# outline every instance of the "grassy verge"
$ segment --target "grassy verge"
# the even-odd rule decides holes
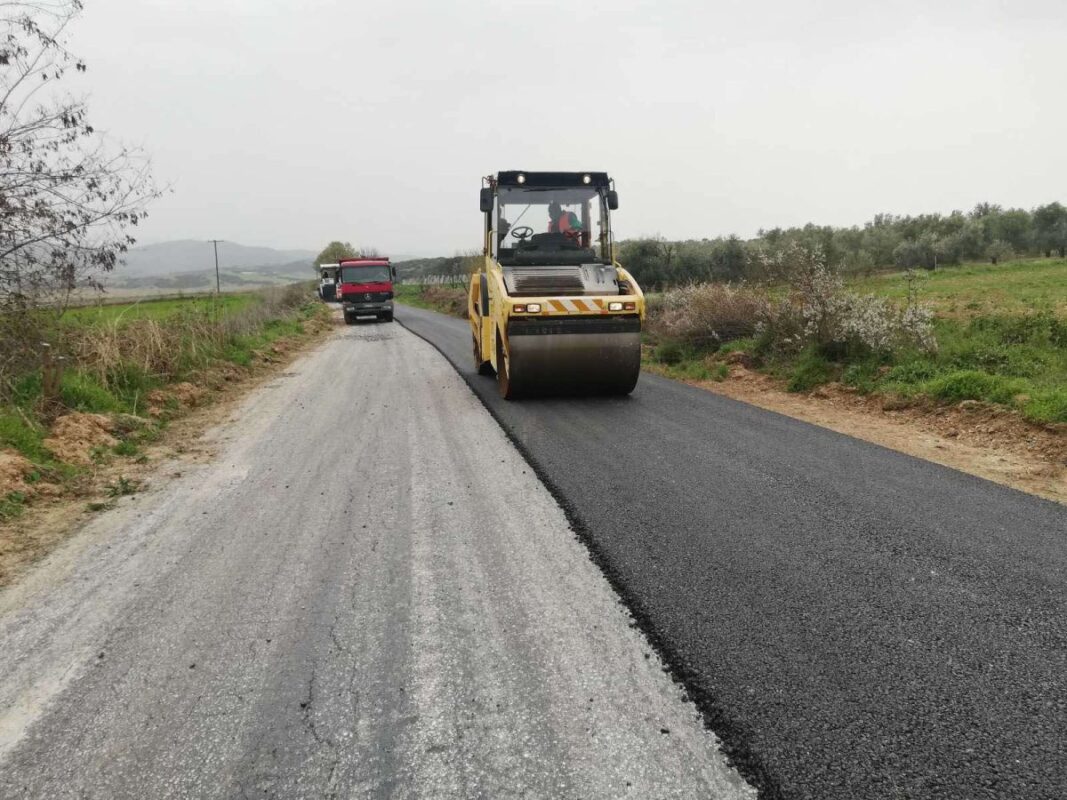
[[[467,317],[467,298],[466,289],[462,287],[453,287],[438,285],[402,284],[396,287],[396,293],[395,297],[398,302],[411,306],[439,312],[463,318]]]
[[[1019,411],[1024,418],[1036,423],[1067,423],[1067,344],[1059,344],[1067,327],[1063,321],[1038,314],[1021,317],[977,317],[965,323],[942,319],[934,324],[941,347],[936,353],[900,352],[885,356],[854,359],[830,357],[812,348],[793,355],[769,354],[758,339],[737,340],[719,349],[678,348],[669,343],[645,348],[645,365],[664,376],[685,380],[725,380],[728,376],[732,353],[744,354],[744,362],[784,380],[788,391],[803,392],[837,381],[864,394],[882,394],[912,403],[927,399],[949,404],[971,401],[993,404]]]
[[[664,336],[650,337],[644,358],[649,368],[671,377],[694,380],[723,380],[730,372],[727,364],[741,362],[781,378],[790,391],[803,392],[836,381],[864,394],[878,394],[898,399],[903,403],[933,402],[947,404],[973,401],[1012,409],[1034,423],[1067,423],[1067,261],[1050,260],[945,268],[922,281],[921,298],[934,308],[933,331],[938,347],[925,350],[900,346],[876,353],[864,348],[829,348],[812,345],[790,351],[767,335],[754,334],[700,345],[684,344]],[[897,301],[906,297],[909,288],[903,275],[884,275],[856,282],[852,287]],[[654,310],[650,328],[657,329]]]
[[[0,375],[0,455],[7,459],[8,482],[21,481],[19,490],[0,495],[0,521],[21,513],[38,482],[71,487],[95,465],[119,459],[143,460],[143,447],[158,439],[166,422],[210,388],[238,378],[258,361],[274,360],[274,349],[285,349],[280,340],[302,337],[309,331],[309,322],[329,314],[305,285],[227,296],[75,308],[58,319],[42,320],[33,334],[48,336],[50,357],[20,362],[24,368]],[[70,450],[56,444],[63,436],[62,423],[78,413],[93,415],[98,429],[87,459],[69,457]]]

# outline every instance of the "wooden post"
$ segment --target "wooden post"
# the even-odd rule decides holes
[[[51,410],[59,404],[62,372],[61,358],[53,357],[51,346],[48,342],[42,342],[42,397],[47,410]]]

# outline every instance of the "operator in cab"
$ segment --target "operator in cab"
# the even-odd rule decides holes
[[[548,230],[549,233],[560,233],[569,234],[574,238],[582,231],[582,226],[578,217],[574,212],[564,211],[558,202],[553,201],[548,207],[548,211],[550,219]]]

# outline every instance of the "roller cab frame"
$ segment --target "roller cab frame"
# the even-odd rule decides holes
[[[483,218],[483,258],[469,285],[468,308],[475,366],[482,375],[496,375],[500,393],[506,400],[526,396],[572,394],[627,394],[634,389],[640,374],[640,335],[645,316],[645,298],[635,279],[616,261],[610,214],[619,206],[613,182],[604,172],[544,172],[508,171],[484,178],[479,202]]]

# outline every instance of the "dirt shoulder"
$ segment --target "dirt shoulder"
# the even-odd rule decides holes
[[[32,486],[33,499],[19,516],[0,524],[0,589],[14,582],[27,569],[73,535],[93,515],[114,505],[121,496],[138,492],[148,486],[181,474],[183,464],[202,462],[213,457],[213,449],[200,440],[205,431],[227,422],[236,405],[251,391],[282,374],[295,359],[323,341],[342,324],[339,314],[323,314],[306,322],[304,334],[282,338],[263,348],[247,369],[223,362],[197,376],[195,383],[175,384],[160,392],[160,405],[166,404],[168,419],[157,440],[145,446],[135,459],[116,455],[88,465],[88,471],[64,488],[45,483]],[[123,420],[88,414],[69,414],[53,430],[57,438],[49,445],[67,453],[72,462],[80,462],[79,451],[105,443],[113,426],[123,424]],[[0,462],[0,472],[25,471],[25,465],[14,462],[17,457],[8,452]]]
[[[785,391],[783,382],[733,363],[724,381],[685,381],[691,385],[955,469],[1067,505],[1067,425],[1039,425],[1024,421],[1017,413],[969,401],[951,407],[928,404],[905,405],[884,396],[863,396],[838,383],[820,387],[810,393],[792,393]]]

